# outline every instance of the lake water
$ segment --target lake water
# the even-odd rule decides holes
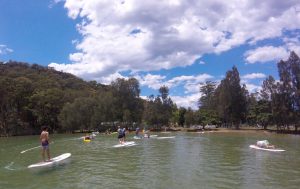
[[[52,157],[68,152],[72,154],[70,160],[64,164],[44,169],[29,170],[26,166],[41,161],[40,149],[35,147],[39,145],[39,136],[0,138],[0,188],[6,189],[15,188],[26,189],[41,188],[45,189],[84,188],[145,188],[150,189],[165,188],[196,189],[201,188],[260,189],[298,189],[300,185],[300,136],[290,135],[280,135],[265,133],[216,133],[172,133],[168,134],[154,133],[160,136],[175,136],[175,139],[149,139],[135,140],[138,145],[125,148],[113,148],[112,146],[118,143],[116,136],[99,135],[89,143],[84,143],[79,135],[49,135],[54,143],[50,145]],[[266,139],[277,146],[286,150],[285,152],[275,153],[250,149],[249,145],[261,139]],[[128,135],[127,140],[133,141],[132,135]],[[33,149],[21,154],[22,150]]]

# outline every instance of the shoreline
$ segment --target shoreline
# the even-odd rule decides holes
[[[300,131],[299,129],[296,133],[294,130],[281,130],[277,131],[276,129],[265,129],[267,130],[260,128],[242,128],[238,129],[228,128],[217,128],[199,129],[195,129],[179,127],[166,129],[157,130],[159,129],[151,130],[150,128],[150,132],[155,133],[174,133],[178,132],[187,133],[272,133],[276,134],[295,135],[300,135]],[[85,134],[94,132],[96,131],[92,131],[90,132],[85,131],[83,132],[78,132],[58,133],[54,133],[57,134]],[[33,135],[14,135],[12,136],[0,136],[0,138],[16,137],[21,136],[35,136]],[[104,134],[105,136],[105,132],[99,132],[99,134]],[[135,131],[131,130],[133,131],[129,131],[129,133],[134,133]],[[110,135],[115,134],[115,132],[110,133],[112,134],[107,134]]]

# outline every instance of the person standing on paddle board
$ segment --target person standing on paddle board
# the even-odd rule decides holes
[[[137,127],[135,133],[136,137],[140,137],[139,132],[140,131],[139,127]]]
[[[126,129],[125,126],[122,130],[123,134],[123,143],[125,143],[126,135]]]
[[[123,134],[123,130],[119,127],[121,126],[118,126],[118,131],[117,129],[118,135],[119,143],[122,144],[124,143],[123,136],[124,138]]]
[[[40,139],[42,147],[42,155],[43,161],[47,161],[45,159],[45,152],[47,153],[48,161],[52,160],[51,159],[50,157],[49,144],[49,138],[48,127],[46,126],[44,127],[43,127],[40,137]]]

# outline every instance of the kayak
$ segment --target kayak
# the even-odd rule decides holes
[[[82,141],[87,142],[91,142],[91,139],[85,139]]]
[[[286,150],[280,149],[276,149],[266,148],[262,148],[255,145],[250,145],[249,147],[254,149],[267,151],[276,152],[282,152]]]
[[[71,157],[71,153],[65,153],[63,154],[58,156],[51,159],[51,161],[41,162],[34,164],[28,166],[28,168],[33,168],[46,167],[56,165],[62,162],[68,158]]]

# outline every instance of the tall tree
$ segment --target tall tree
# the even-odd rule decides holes
[[[169,90],[167,86],[163,86],[159,88],[159,91],[162,102],[162,107],[160,109],[161,121],[160,119],[161,124],[166,125],[168,125],[172,115],[172,111],[173,103],[170,97],[169,96]]]
[[[298,118],[299,114],[300,96],[300,60],[298,56],[293,52],[291,52],[289,59],[286,61],[281,60],[277,65],[280,78],[280,82],[278,86],[279,92],[277,96],[277,117],[276,115],[277,120],[277,124],[282,124],[280,125],[288,129],[291,124],[295,125],[295,130],[297,130],[299,123]]]
[[[117,102],[119,110],[116,118],[120,121],[128,123],[137,122],[141,121],[143,106],[141,99],[139,98],[140,92],[139,84],[137,79],[133,78],[130,78],[127,80],[119,78],[117,80],[112,82],[111,85],[113,89],[114,93],[114,96],[118,98]]]
[[[200,109],[201,108],[210,109],[210,110],[214,109],[215,103],[214,95],[215,95],[216,86],[216,82],[210,81],[206,81],[205,83],[201,85],[200,90],[201,96],[198,103]]]
[[[189,107],[184,115],[185,123],[185,124],[188,128],[189,127],[194,124],[196,123],[195,116],[195,115],[194,111],[190,108]]]
[[[225,79],[222,80],[220,84],[217,88],[216,90],[217,100],[217,107],[218,113],[220,117],[225,124],[225,125],[229,124],[229,126],[234,125],[235,128],[238,129],[241,121],[244,119],[246,112],[246,100],[245,93],[246,95],[245,89],[241,87],[239,73],[236,67],[234,66],[231,71],[227,71]]]

